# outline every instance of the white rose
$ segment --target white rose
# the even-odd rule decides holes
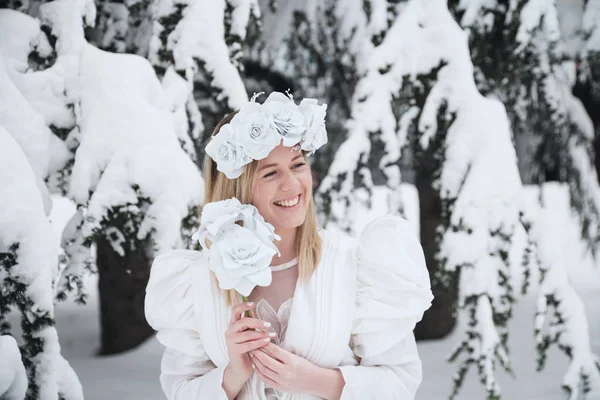
[[[239,113],[235,115],[231,122],[236,140],[241,145],[245,148],[252,159],[257,160],[266,158],[271,151],[280,143],[281,137],[274,128],[270,120],[261,110],[261,104],[250,102],[242,108]]]
[[[262,107],[267,115],[270,119],[273,127],[283,139],[283,146],[292,147],[299,143],[305,130],[304,121],[304,117],[292,99],[279,92],[273,92],[266,100]]]
[[[304,117],[306,130],[301,142],[301,149],[312,153],[327,143],[327,133],[325,124],[325,120],[327,105],[318,105],[318,101],[315,99],[303,99],[298,107]]]
[[[206,238],[209,238],[212,242],[215,237],[221,234],[237,221],[240,219],[240,212],[241,202],[236,198],[232,198],[226,200],[208,203],[203,207],[200,220],[201,228],[191,238],[195,240],[198,240],[203,248],[206,248]]]
[[[215,274],[221,289],[225,290],[234,289],[243,296],[248,296],[255,286],[268,286],[271,282],[272,278],[270,266],[273,257],[276,253],[272,248],[268,246],[251,230],[233,224],[211,248],[209,267]]]
[[[276,246],[272,242],[275,240],[281,240],[281,238],[275,233],[274,226],[264,220],[263,216],[259,213],[257,208],[252,205],[245,204],[240,207],[240,212],[243,223],[243,226],[254,231],[267,241],[277,251]]]
[[[240,145],[234,137],[234,131],[230,124],[226,124],[221,129],[219,133],[210,140],[205,149],[206,153],[216,162],[218,170],[222,172],[230,179],[238,178],[243,172],[244,166],[250,163],[252,160],[244,147]]]

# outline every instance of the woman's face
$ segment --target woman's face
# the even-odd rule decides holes
[[[312,199],[312,176],[310,168],[300,150],[295,150],[280,144],[264,159],[260,160],[252,191],[252,202],[266,221],[274,225],[276,233],[281,234],[296,228],[304,223],[309,203]]]

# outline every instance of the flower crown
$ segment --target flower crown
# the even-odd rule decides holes
[[[299,145],[301,150],[307,151],[311,154],[322,146],[327,143],[327,134],[325,126],[326,104],[318,105],[317,99],[303,99],[299,105],[295,104],[291,95],[273,91],[262,105],[254,101],[261,93],[254,95],[248,104],[242,107],[229,123],[222,126],[219,133],[211,138],[205,149],[207,154],[216,162],[218,170],[225,174],[229,179],[239,178],[243,171],[243,167],[253,161],[266,158],[273,149],[281,143],[287,147],[294,147]]]

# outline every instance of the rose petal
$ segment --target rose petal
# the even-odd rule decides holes
[[[267,286],[271,284],[272,280],[272,272],[270,268],[271,267],[269,267],[265,269],[248,276],[248,279],[253,282],[257,285],[262,286]]]
[[[249,279],[243,279],[235,286],[235,290],[239,293],[244,296],[249,296],[252,291],[256,285],[248,280]]]

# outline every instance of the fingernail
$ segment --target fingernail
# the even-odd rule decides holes
[[[270,338],[271,337],[275,337],[276,335],[276,333],[269,333]]]
[[[265,337],[264,342],[270,342],[271,339],[270,338],[266,338]]]
[[[268,322],[264,322],[264,326],[266,327],[270,327],[271,325],[272,324]]]
[[[254,303],[252,302],[248,302],[247,305],[248,306],[250,307],[254,305]]]

